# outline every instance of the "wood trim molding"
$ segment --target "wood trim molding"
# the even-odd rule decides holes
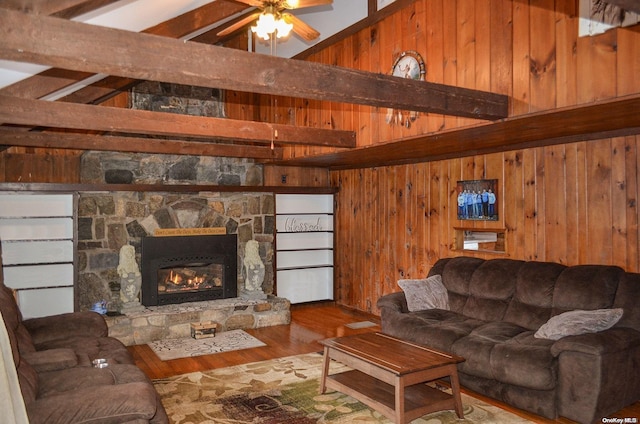
[[[68,184],[46,183],[0,183],[0,192],[26,192],[57,192],[64,193],[87,192],[176,192],[181,193],[214,192],[233,192],[242,193],[261,192],[279,194],[335,194],[338,189],[330,187],[297,187],[263,186],[230,186],[208,185],[194,185],[178,184],[174,185],[152,184]]]

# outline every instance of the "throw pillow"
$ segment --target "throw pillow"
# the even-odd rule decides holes
[[[614,325],[619,321],[623,314],[623,309],[619,308],[617,309],[603,309],[586,311],[582,310],[569,311],[558,315],[551,318],[537,330],[533,337],[556,340],[571,335],[578,335],[588,333],[593,333],[606,330]]]
[[[448,294],[440,275],[435,275],[425,279],[408,279],[398,280],[398,284],[404,291],[409,311],[411,312],[429,309],[449,309]]]

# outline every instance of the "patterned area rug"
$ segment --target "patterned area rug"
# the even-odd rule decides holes
[[[242,330],[231,330],[217,333],[214,337],[200,339],[188,338],[159,340],[149,343],[149,345],[159,358],[164,361],[181,358],[198,356],[229,351],[251,348],[255,347],[266,346],[264,343]]]
[[[255,424],[368,423],[387,424],[391,421],[352,398],[341,393],[332,391],[322,395],[318,393],[322,356],[315,353],[283,358],[202,372],[197,372],[153,381],[172,423],[177,424],[208,423],[212,424],[249,423]],[[415,424],[457,423],[530,423],[527,420],[463,394],[462,398],[465,420],[459,420],[453,411],[441,411],[427,415],[411,422]],[[339,363],[331,362],[331,374],[349,369]]]

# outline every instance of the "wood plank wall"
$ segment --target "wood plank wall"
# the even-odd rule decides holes
[[[438,258],[464,254],[486,258],[506,257],[520,259],[558,262],[570,265],[592,263],[618,265],[630,271],[640,272],[638,216],[638,190],[640,155],[638,149],[639,137],[617,138],[412,165],[332,172],[332,185],[339,187],[336,212],[336,298],[338,303],[377,314],[375,302],[381,295],[398,291],[397,280],[403,278],[423,278]],[[498,179],[499,222],[458,221],[456,217],[456,181],[484,178]],[[454,250],[454,227],[493,228],[506,232],[506,254],[463,252]]]
[[[331,184],[339,188],[336,215],[336,302],[363,311],[377,313],[376,300],[383,294],[398,291],[396,279],[423,277],[437,258],[463,254],[453,249],[454,227],[462,224],[456,218],[455,188],[457,180],[499,179],[500,221],[493,223],[476,222],[474,226],[506,230],[506,255],[474,253],[482,257],[504,257],[575,264],[594,263],[619,265],[630,271],[640,271],[638,213],[640,138],[631,136],[411,165],[331,172]],[[503,93],[511,97],[511,116],[640,92],[640,26],[610,31],[600,36],[578,38],[578,1],[528,0],[416,0],[413,4],[376,25],[314,55],[311,60],[382,73],[389,72],[395,57],[404,50],[416,50],[425,58],[428,80]],[[470,119],[423,115],[409,128],[388,126],[383,119],[386,111],[363,107],[277,98],[263,103],[264,107],[278,106],[260,114],[283,123],[356,130],[359,147],[472,123]],[[296,147],[285,151],[290,157],[320,153],[329,149]]]

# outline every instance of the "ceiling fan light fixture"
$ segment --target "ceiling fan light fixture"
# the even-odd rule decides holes
[[[285,21],[285,20],[273,6],[269,6],[265,10],[259,17],[256,23],[256,25],[251,27],[252,32],[256,34],[259,37],[265,40],[269,40],[274,33],[279,38],[288,36],[293,28],[293,24]]]
[[[256,23],[256,25],[251,27],[252,32],[256,34],[259,37],[265,40],[269,40],[271,34],[276,31],[276,19],[275,15],[267,11],[266,11],[260,15]]]
[[[276,21],[276,33],[278,38],[280,38],[287,37],[290,33],[293,28],[293,24],[292,23],[288,23],[282,18],[281,18]]]

